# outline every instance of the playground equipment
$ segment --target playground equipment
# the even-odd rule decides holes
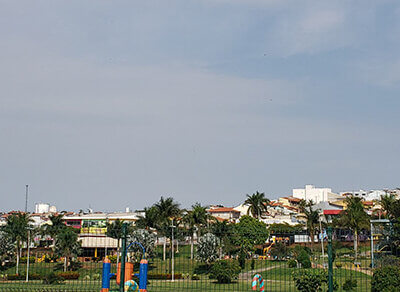
[[[264,291],[265,287],[264,286],[264,281],[261,275],[259,274],[255,274],[252,281],[252,290],[257,290],[257,282],[259,282],[260,290],[260,291]]]
[[[272,247],[275,245],[276,241],[276,237],[274,235],[272,238],[272,242],[267,246],[263,249],[263,256],[258,257],[261,259],[267,259],[269,258],[269,254]]]
[[[138,242],[133,242],[126,247],[126,251],[133,245],[135,244],[141,247],[143,254],[140,264],[139,273],[133,274],[134,267],[133,263],[126,262],[124,272],[124,291],[134,291],[147,292],[147,280],[148,266],[148,262],[145,258],[145,250],[143,246]],[[111,273],[111,264],[110,260],[106,257],[103,263],[102,284],[102,288],[101,292],[109,292],[110,287],[110,283],[111,277],[116,274]],[[117,271],[117,276],[116,281],[118,285],[120,284],[121,268],[121,263],[118,264]],[[139,285],[132,279],[133,275],[139,278]]]

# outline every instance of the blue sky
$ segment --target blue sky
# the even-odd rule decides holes
[[[49,202],[63,209],[79,210],[90,206],[97,210],[121,210],[128,206],[135,209],[150,205],[162,195],[175,197],[184,207],[196,202],[232,205],[242,202],[248,192],[263,191],[271,198],[290,194],[292,188],[310,184],[332,187],[334,191],[398,187],[400,103],[400,5],[398,1],[334,1],[244,0],[150,1],[0,1],[0,9],[0,89],[0,184],[1,210],[24,208],[24,184],[30,184],[30,209],[37,202]]]

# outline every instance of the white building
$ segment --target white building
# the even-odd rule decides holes
[[[304,189],[293,189],[293,190],[292,194],[294,198],[297,198],[302,199],[307,201],[309,200],[313,200],[313,202],[317,204],[321,202],[325,202],[336,199],[339,195],[334,194],[330,188],[317,188],[313,185],[306,185]]]
[[[386,195],[387,194],[392,194],[396,196],[397,197],[398,196],[397,192],[399,191],[397,190],[372,190],[368,191],[362,190],[358,190],[360,191],[349,191],[341,192],[340,194],[343,196],[351,195],[353,196],[360,197],[367,201],[380,200],[382,196]]]

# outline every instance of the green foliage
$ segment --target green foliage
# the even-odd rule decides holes
[[[2,263],[6,260],[10,261],[14,255],[15,251],[15,246],[11,239],[5,232],[1,231],[0,232],[0,266],[2,266]]]
[[[303,230],[303,225],[299,224],[293,226],[288,224],[289,223],[274,223],[269,226],[269,230],[271,234],[276,233],[292,233],[299,232]]]
[[[372,292],[376,292],[385,291],[385,289],[390,289],[396,287],[396,288],[400,287],[400,268],[396,266],[387,266],[385,267],[379,268],[375,270],[371,281],[371,290]],[[387,290],[390,291],[395,291],[393,290]]]
[[[146,258],[152,258],[155,254],[155,249],[156,235],[144,229],[138,229],[140,230],[135,230],[130,234],[130,238],[129,241],[132,242],[138,242],[145,248]],[[132,245],[129,251],[133,251],[137,259],[141,259],[142,257],[142,249],[137,245]]]
[[[302,218],[306,220],[307,231],[308,230],[311,240],[312,244],[314,241],[314,237],[315,231],[319,223],[319,211],[321,210],[314,208],[315,204],[312,200],[307,201],[303,200],[301,200],[299,206],[300,210],[302,214],[300,217],[304,217]]]
[[[300,252],[296,258],[297,262],[299,263],[301,267],[306,269],[311,267],[311,262],[309,254],[304,250],[304,249],[300,251]]]
[[[260,218],[262,213],[267,210],[267,206],[269,205],[270,201],[269,199],[265,198],[265,194],[263,193],[259,193],[257,190],[257,192],[251,195],[247,195],[247,198],[244,203],[245,205],[249,206],[247,213],[247,215],[251,214],[252,216],[256,218]]]
[[[196,274],[194,274],[191,276],[191,280],[200,280],[200,276]]]
[[[64,229],[57,235],[55,242],[55,251],[57,255],[61,256],[66,258],[64,269],[64,271],[66,271],[68,267],[70,257],[74,257],[78,256],[81,252],[81,243],[78,239],[78,235],[73,228],[68,227]]]
[[[65,280],[75,280],[79,279],[80,274],[78,273],[80,272],[74,271],[69,271],[67,272],[63,272],[57,273],[57,275]]]
[[[241,269],[237,262],[232,260],[221,260],[214,263],[211,269],[210,275],[210,279],[216,279],[218,283],[231,283],[235,278],[236,280],[238,276],[241,270]]]
[[[343,286],[343,290],[346,291],[352,291],[356,289],[357,287],[357,280],[355,279],[348,279],[344,282]]]
[[[220,240],[213,234],[211,233],[207,233],[199,239],[197,247],[197,251],[196,258],[200,261],[209,264],[217,260],[219,257],[218,249],[220,244]]]
[[[234,225],[235,235],[233,239],[235,244],[239,246],[248,251],[254,250],[254,245],[260,245],[265,243],[269,236],[269,232],[265,223],[259,221],[259,220],[249,216],[243,216],[238,223]]]
[[[295,268],[297,267],[297,263],[296,260],[292,259],[290,259],[287,263],[289,268]]]
[[[255,260],[253,257],[251,260],[251,270],[254,270],[255,266]]]
[[[246,258],[246,254],[244,250],[240,250],[238,257],[238,263],[242,270],[243,269],[245,268]]]
[[[274,259],[278,260],[282,260],[288,256],[289,254],[289,250],[285,243],[279,242],[277,242],[272,248],[270,252],[271,255]]]
[[[299,270],[294,272],[293,273],[293,279],[295,283],[295,285],[298,291],[310,292],[321,291],[322,291],[322,284],[327,282],[327,278],[328,276],[326,271],[324,270]]]
[[[20,263],[27,263],[27,257],[25,256],[20,258]],[[34,256],[30,256],[29,258],[29,262],[31,263],[35,263],[36,259]]]
[[[43,276],[43,284],[49,284],[53,285],[62,284],[64,282],[64,278],[57,274],[53,272],[48,274],[47,274]]]

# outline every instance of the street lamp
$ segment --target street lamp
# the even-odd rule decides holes
[[[173,219],[172,218],[172,223],[171,228],[172,234],[171,245],[172,249],[171,250],[172,254],[171,263],[172,267],[171,268],[172,273],[171,277],[171,281],[174,282],[174,228],[177,226],[174,226],[173,221]]]

